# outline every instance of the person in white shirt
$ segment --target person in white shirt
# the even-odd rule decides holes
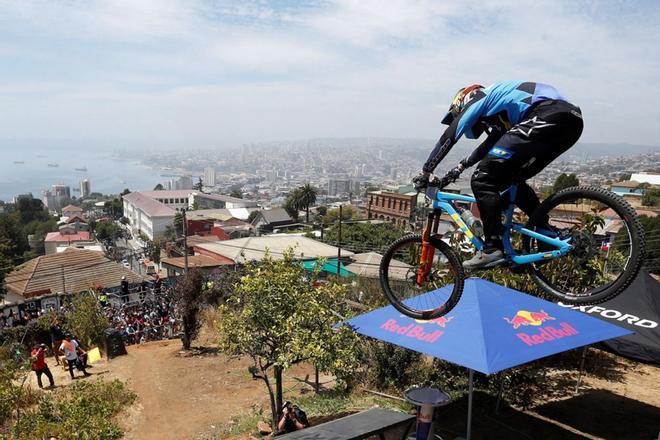
[[[64,340],[60,346],[60,350],[64,352],[66,358],[71,379],[74,379],[74,374],[73,369],[75,365],[78,369],[78,370],[82,371],[85,377],[92,375],[86,371],[78,356],[79,345],[76,341],[72,339],[70,334],[66,334]]]

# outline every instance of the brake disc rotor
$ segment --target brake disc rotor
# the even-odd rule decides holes
[[[573,249],[572,253],[580,264],[584,264],[596,254],[596,242],[592,235],[581,231],[573,231],[571,243],[573,245]]]

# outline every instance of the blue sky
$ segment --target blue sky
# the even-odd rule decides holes
[[[660,2],[465,0],[458,1],[344,0],[334,1],[88,0],[0,1],[0,138],[123,140],[150,147],[166,143],[193,146],[224,146],[238,143],[313,137],[346,137],[359,136],[437,138],[443,129],[439,122],[456,89],[472,82],[487,84],[507,78],[551,83],[582,108],[585,119],[584,141],[660,145],[660,50]]]

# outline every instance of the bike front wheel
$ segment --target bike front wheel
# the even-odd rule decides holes
[[[531,275],[542,290],[566,303],[579,304],[596,304],[607,300],[617,295],[630,285],[642,266],[645,244],[643,229],[633,208],[622,198],[604,189],[595,187],[572,187],[561,191],[551,196],[540,205],[530,218],[528,228],[546,230],[549,221],[550,229],[561,239],[568,239],[573,248],[570,253],[560,258],[531,264]],[[533,253],[546,251],[544,244],[526,236],[523,243],[526,251]]]
[[[464,274],[460,259],[451,247],[438,238],[432,237],[430,243],[434,250],[434,254],[431,269],[422,283],[418,282],[417,278],[422,252],[422,237],[418,233],[402,237],[391,245],[384,255],[380,265],[380,280],[383,291],[389,302],[401,313],[415,319],[429,320],[443,316],[455,307],[461,297],[463,290]]]

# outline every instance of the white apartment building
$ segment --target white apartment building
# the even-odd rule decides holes
[[[91,193],[91,184],[89,180],[85,179],[80,182],[80,198],[84,198],[88,197]]]
[[[124,216],[128,218],[133,233],[138,234],[141,230],[150,240],[163,235],[167,226],[172,224],[176,213],[184,209],[189,209],[196,205],[199,209],[212,208],[238,209],[243,208],[257,208],[257,202],[249,200],[239,199],[228,196],[205,194],[190,190],[165,190],[161,191],[149,191],[129,193],[123,197]]]
[[[134,192],[123,196],[124,216],[129,219],[132,232],[136,234],[143,232],[150,240],[163,235],[167,226],[172,225],[176,212],[189,207],[189,190],[175,190],[171,191],[156,191]]]
[[[208,167],[204,169],[204,178],[203,176],[205,186],[215,186],[216,182],[216,171],[214,167]]]

